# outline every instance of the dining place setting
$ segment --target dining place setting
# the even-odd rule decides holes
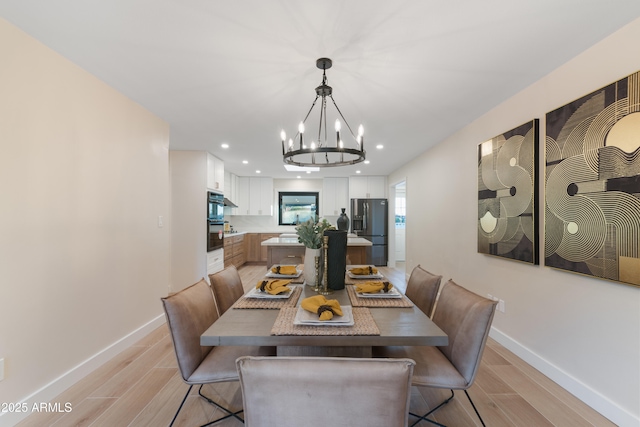
[[[266,273],[252,288],[236,301],[232,308],[237,309],[277,309],[279,312],[270,331],[271,335],[380,335],[380,331],[369,309],[377,307],[413,307],[413,303],[407,298],[373,265],[365,265],[347,266],[344,275],[344,288],[322,293],[319,288],[305,282],[303,273],[304,265],[273,265]]]

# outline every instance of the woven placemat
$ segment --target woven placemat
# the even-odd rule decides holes
[[[295,307],[302,291],[302,286],[294,286],[290,297],[286,299],[253,298],[241,297],[231,307],[235,309],[281,309],[284,307]]]
[[[346,287],[352,306],[353,307],[365,307],[388,308],[395,308],[393,307],[401,308],[412,307],[415,305],[404,295],[400,298],[368,298],[358,297],[355,290],[355,286],[350,285]]]
[[[369,309],[362,307],[353,307],[354,326],[333,326],[295,325],[293,324],[298,308],[296,307],[285,307],[281,309],[271,330],[271,335],[333,335],[342,336],[365,335],[380,335],[380,331],[373,318]]]

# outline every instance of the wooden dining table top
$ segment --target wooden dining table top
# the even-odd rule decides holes
[[[270,346],[381,346],[400,345],[423,346],[442,346],[448,344],[448,336],[415,305],[411,307],[370,307],[370,312],[380,332],[378,335],[272,335],[272,328],[281,310],[275,309],[248,309],[230,308],[201,335],[200,343],[204,346],[235,345]],[[341,305],[352,305],[345,288],[325,297],[329,299],[337,299]],[[310,285],[297,285],[303,288],[297,303],[298,307],[301,300],[317,294]],[[333,326],[322,326],[329,328]]]

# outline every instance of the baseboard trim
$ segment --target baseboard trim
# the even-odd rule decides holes
[[[640,419],[615,403],[608,398],[543,358],[507,335],[492,327],[490,333],[490,337],[506,348],[517,356],[552,380],[599,413],[614,423],[619,426],[640,426]]]
[[[51,402],[55,397],[110,360],[122,351],[131,346],[160,326],[165,323],[165,315],[163,314],[153,319],[71,369],[33,393],[20,401],[28,404],[30,408],[34,403],[45,402]],[[23,413],[15,412],[9,412],[5,413],[0,413],[0,427],[12,427],[31,414],[30,412]]]

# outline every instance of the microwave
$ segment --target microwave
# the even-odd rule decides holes
[[[224,220],[224,196],[221,194],[210,192],[208,192],[208,206],[207,217],[208,221],[216,223],[223,224]]]

